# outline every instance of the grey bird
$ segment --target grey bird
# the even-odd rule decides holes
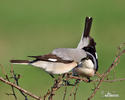
[[[50,74],[62,74],[67,73],[71,71],[73,71],[73,73],[81,76],[85,76],[89,77],[94,76],[94,75],[98,68],[98,63],[96,53],[95,44],[94,39],[89,36],[92,20],[92,18],[90,17],[86,17],[85,24],[85,28],[81,38],[80,42],[77,47],[78,48],[59,48],[55,49],[50,53],[45,55],[35,56],[29,56],[27,57],[31,57],[36,59],[31,61],[29,60],[10,60],[11,63],[16,64],[21,64],[30,65],[41,68]]]

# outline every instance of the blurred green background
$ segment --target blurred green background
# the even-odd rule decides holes
[[[91,36],[94,37],[97,44],[97,49],[99,60],[99,72],[101,73],[105,71],[113,61],[118,47],[120,43],[125,42],[125,0],[107,0],[109,1],[101,0],[1,0],[0,3],[0,62],[4,67],[8,75],[10,70],[10,66],[9,59],[30,59],[26,56],[35,55],[39,55],[46,54],[50,52],[55,48],[63,47],[64,48],[71,47],[76,47],[80,39],[81,35],[83,31],[84,24],[84,20],[86,16],[92,16],[94,20],[91,31]],[[53,79],[46,73],[42,69],[31,67],[33,66],[14,65],[15,72],[21,74],[21,79],[19,80],[20,86],[27,90],[28,90],[35,94],[39,96],[43,96],[52,85]],[[97,93],[93,100],[123,100],[125,97],[124,92],[125,94],[125,81],[121,82],[103,83],[100,89]],[[77,96],[77,100],[86,100],[91,93],[94,86],[92,83],[88,84],[82,82],[78,90]],[[11,87],[4,84],[0,81],[0,100],[14,100],[13,96],[8,96],[4,94],[11,92]],[[120,63],[115,69],[116,78],[121,78],[125,77],[125,55],[120,58]],[[62,94],[64,88],[61,88],[54,98],[54,100],[62,100],[63,96]],[[119,97],[105,98],[104,95],[108,92],[120,95]],[[17,90],[18,100],[24,100],[24,98]],[[68,88],[67,99],[70,92],[72,88]],[[0,76],[4,76],[0,70]],[[112,72],[109,77],[112,78]],[[29,97],[30,100],[34,100],[33,99]]]

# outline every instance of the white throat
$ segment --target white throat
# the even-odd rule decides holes
[[[94,63],[91,61],[93,60],[88,59],[84,60],[82,64],[84,65],[81,67],[92,69],[94,69]]]

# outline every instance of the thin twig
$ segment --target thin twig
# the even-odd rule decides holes
[[[17,86],[19,86],[19,81],[18,83],[20,76],[20,75],[17,76],[14,71],[13,68],[12,64],[11,66],[11,72],[12,76],[15,81]],[[21,91],[19,90],[22,95],[24,96],[25,100],[28,100],[27,96]]]
[[[79,83],[80,83],[80,81],[83,81],[78,79],[77,79],[77,77],[73,77],[71,76],[73,79],[76,79],[75,83],[69,95],[69,97],[68,100],[70,100],[71,96],[72,96],[72,94],[74,94],[74,99],[75,99],[76,94],[74,94],[75,92],[77,92],[77,89],[75,89],[76,86],[78,86]],[[74,89],[75,89],[75,92],[74,92]],[[73,93],[74,92],[74,93]]]
[[[125,78],[116,79],[110,80],[106,80],[104,79],[108,76],[112,69],[114,69],[116,67],[120,60],[120,57],[125,53],[125,49],[122,49],[122,52],[121,49],[125,44],[124,42],[118,49],[119,50],[117,55],[116,56],[115,60],[113,62],[109,67],[106,72],[102,74],[100,79],[93,80],[90,82],[98,82],[98,83],[94,90],[88,99],[89,100],[91,100],[93,98],[100,87],[102,82],[109,82],[124,81],[125,79]],[[37,100],[42,100],[41,97],[39,97],[29,92],[18,86],[19,85],[18,80],[19,80],[19,76],[17,76],[14,72],[13,68],[11,66],[11,73],[14,79],[16,84],[15,84],[11,82],[10,82],[9,78],[2,67],[1,66],[2,70],[2,71],[6,77],[6,79],[5,79],[1,77],[0,76],[0,81],[4,82],[6,84],[10,85],[12,88],[12,92],[14,93],[8,94],[6,95],[14,95],[15,99],[16,100],[17,100],[16,94],[15,93],[14,88],[18,89],[22,94],[23,96],[24,94],[25,100],[27,100],[26,94],[33,98]],[[44,100],[48,97],[48,100],[53,100],[53,96],[54,96],[56,91],[60,88],[61,88],[63,81],[62,77],[59,76],[58,79],[55,80],[53,86],[52,85],[51,90],[48,90],[46,94],[44,96]],[[73,79],[78,80],[80,81],[89,82],[89,80],[88,79],[79,77],[73,76],[70,74],[65,77],[67,82],[68,80]],[[73,86],[72,90],[70,94],[70,98],[71,97],[73,93],[74,96],[74,100],[76,100],[76,94],[78,89],[78,84],[76,84],[78,82],[76,80],[76,82],[74,86],[72,85]],[[64,92],[63,100],[65,100],[67,92],[67,85]],[[76,85],[77,85],[76,89],[75,87]],[[75,88],[75,90],[73,89]]]
[[[11,94],[9,93],[5,93],[8,95],[12,95],[14,96],[15,100],[17,100],[17,97],[13,86],[11,86],[12,92]],[[0,64],[2,71],[3,74],[5,75],[6,79],[10,82],[8,75],[5,73],[4,67]]]
[[[73,79],[77,79],[81,81],[88,82],[90,81],[88,79],[75,76],[73,76],[69,75],[68,78]]]
[[[27,91],[13,83],[8,81],[1,77],[0,76],[0,81],[4,82],[4,83],[14,87],[19,90],[33,98],[37,100],[43,100],[41,98]]]
[[[17,100],[17,97],[13,86],[11,86],[12,90],[13,93],[12,93],[15,99],[16,100]],[[10,81],[8,77],[8,75],[6,75],[6,79],[10,82]]]
[[[61,87],[62,83],[62,77],[60,76],[59,75],[58,79],[55,79],[54,84],[51,88],[50,94],[48,100],[53,100],[53,96],[54,96],[56,91]]]
[[[64,92],[63,100],[65,100],[67,92],[67,87],[66,85]]]
[[[120,81],[125,81],[125,78],[121,78],[119,79],[107,80],[103,80],[103,82],[106,82],[110,83]],[[92,82],[99,82],[101,80],[97,79],[95,80],[90,81]]]
[[[6,73],[2,64],[0,64],[1,69],[3,74],[6,75]]]
[[[51,95],[50,94],[50,91],[49,88],[47,92],[44,96],[44,100],[46,100],[47,96]]]
[[[78,90],[79,84],[77,84],[74,94],[74,100],[76,100],[76,95]]]
[[[108,69],[103,75],[96,87],[91,95],[88,99],[89,100],[91,100],[94,96],[100,87],[101,83],[105,80],[104,79],[111,71],[118,63],[119,58],[120,60],[121,54],[122,56],[125,52],[125,49],[120,52],[119,53],[116,57],[115,59]]]

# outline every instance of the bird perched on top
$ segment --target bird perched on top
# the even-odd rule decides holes
[[[72,70],[74,74],[78,74],[77,75],[89,77],[94,76],[95,72],[98,70],[98,62],[96,50],[95,45],[97,44],[93,41],[95,40],[89,36],[90,32],[90,30],[92,22],[92,17],[86,17],[85,24],[84,32],[83,33],[80,41],[77,47],[78,48],[59,48],[55,49],[50,53],[45,55],[35,56],[29,56],[27,57],[31,57],[36,59],[31,61],[29,60],[11,60],[10,62],[14,64],[21,64],[30,65],[44,69],[47,72],[51,74],[62,74],[67,73]]]
[[[73,73],[81,76],[85,76],[89,78],[89,77],[94,76],[95,72],[96,73],[98,69],[98,57],[96,51],[96,44],[93,38],[91,37],[90,36],[90,31],[92,23],[92,19],[93,21],[92,17],[86,17],[85,22],[85,26],[84,31],[82,35],[81,39],[77,47],[77,49],[81,49],[85,51],[87,56],[81,59],[81,60],[78,66],[73,69]]]

